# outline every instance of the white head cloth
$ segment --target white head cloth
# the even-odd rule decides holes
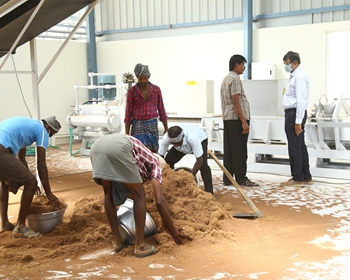
[[[181,141],[184,134],[183,129],[180,134],[176,137],[173,138],[169,137],[169,134],[168,137],[171,143],[177,143]]]

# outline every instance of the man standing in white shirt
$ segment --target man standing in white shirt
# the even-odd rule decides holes
[[[206,192],[213,194],[212,177],[211,170],[208,164],[207,159],[208,140],[205,132],[200,128],[194,125],[186,124],[182,124],[182,125],[170,127],[168,131],[163,136],[159,149],[159,153],[162,157],[167,153],[165,160],[173,170],[175,164],[181,160],[181,158],[187,154],[193,153],[196,158],[196,161],[192,169],[192,174],[195,176],[200,169]],[[167,152],[169,145],[173,145],[173,147]]]
[[[288,85],[283,100],[283,106],[285,113],[285,132],[287,137],[289,158],[292,178],[286,182],[282,182],[279,186],[287,186],[304,187],[305,184],[310,185],[313,183],[311,174],[309,168],[309,157],[306,145],[305,144],[305,133],[304,131],[307,118],[307,109],[309,101],[310,85],[306,73],[300,68],[300,55],[296,52],[289,51],[283,58],[285,70],[289,73],[291,73]]]

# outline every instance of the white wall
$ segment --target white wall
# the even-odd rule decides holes
[[[75,104],[75,96],[74,85],[87,85],[88,81],[87,76],[87,56],[86,43],[76,42],[73,41],[68,44],[39,85],[40,103],[40,117],[44,118],[48,116],[55,115],[61,124],[62,128],[57,135],[69,134],[69,130],[65,120],[68,113],[72,112]],[[22,98],[20,88],[15,74],[5,74],[0,72],[0,92],[1,100],[0,121],[13,116],[22,116],[31,117]],[[62,43],[61,41],[45,40],[37,40],[38,71],[40,75],[60,47]],[[29,42],[17,49],[16,53],[13,57],[17,70],[26,71],[31,70]],[[34,118],[32,82],[31,74],[20,74],[18,76],[25,100],[31,114]],[[1,71],[14,70],[12,59],[9,57]],[[86,90],[80,91],[81,100],[85,102],[88,98],[88,94]],[[4,60],[4,56],[0,60],[0,65]]]
[[[151,75],[150,81],[160,86],[163,93],[166,110],[171,112],[178,106],[188,106],[189,113],[193,104],[186,104],[186,97],[183,93],[183,85],[189,80],[214,80],[215,112],[221,114],[220,103],[220,89],[221,81],[228,72],[228,65],[230,57],[234,54],[243,54],[243,31],[237,31],[204,34],[145,39],[138,39],[109,42],[97,42],[97,58],[99,72],[133,72],[134,66],[138,63],[149,64]],[[326,39],[326,32],[341,30],[349,30],[350,21],[316,24],[287,27],[257,29],[253,30],[253,62],[273,62],[276,66],[276,79],[288,79],[288,74],[284,71],[282,58],[287,51],[298,51],[301,57],[301,65],[308,74],[311,85],[311,92],[310,103],[324,93],[325,83]]]
[[[178,106],[192,106],[195,104],[186,104],[186,97],[184,94],[184,87],[189,80],[214,80],[215,94],[219,98],[218,92],[223,77],[229,72],[229,59],[235,53],[243,53],[243,34],[241,30],[236,32],[229,32],[171,37],[109,42],[97,43],[97,58],[99,71],[104,72],[133,72],[135,65],[138,63],[149,65],[151,76],[150,81],[161,87],[167,112],[175,112]],[[220,111],[219,105],[216,101],[215,105],[216,109]]]

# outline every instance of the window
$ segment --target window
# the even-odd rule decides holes
[[[87,8],[84,8],[56,25],[39,35],[38,38],[45,39],[50,39],[65,40],[69,35],[81,18],[85,12]],[[77,30],[71,39],[74,40],[85,41],[87,40],[86,27],[86,19]]]

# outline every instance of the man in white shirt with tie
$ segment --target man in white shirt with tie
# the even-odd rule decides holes
[[[285,70],[289,73],[291,73],[288,85],[283,100],[283,106],[285,114],[285,131],[287,138],[291,172],[292,178],[285,182],[283,182],[279,185],[285,187],[285,186],[304,187],[305,184],[310,185],[313,183],[309,168],[309,157],[306,145],[305,144],[305,133],[304,131],[307,118],[307,109],[309,101],[310,85],[306,73],[300,68],[300,55],[296,52],[289,51],[283,58]]]

